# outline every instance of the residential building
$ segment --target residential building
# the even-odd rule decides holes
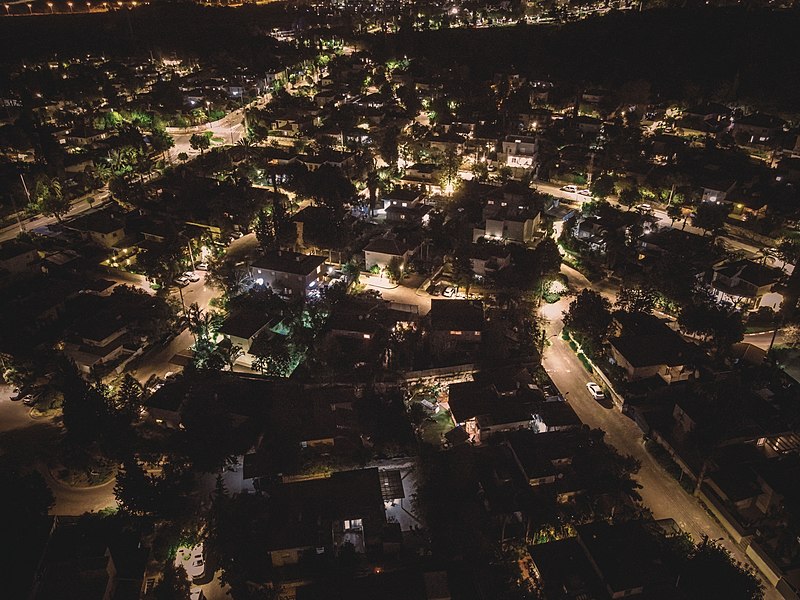
[[[0,245],[0,271],[4,271],[12,273],[34,272],[39,270],[39,254],[35,247],[29,243],[15,240],[10,240]]]
[[[307,255],[285,250],[270,251],[253,261],[249,266],[250,276],[257,285],[267,286],[278,294],[295,297],[305,297],[320,284],[324,275],[324,265],[327,259],[323,256]]]
[[[484,325],[484,314],[483,305],[480,300],[448,300],[432,299],[431,304],[431,309],[428,315],[430,343],[432,353],[441,357],[445,355],[458,356],[462,360],[477,351],[481,341],[482,332]]]
[[[376,266],[381,269],[386,269],[392,260],[395,259],[399,261],[401,265],[405,265],[410,257],[414,253],[412,247],[407,243],[393,234],[386,234],[386,235],[372,239],[364,249],[365,265],[366,270],[369,270]]]
[[[609,344],[614,362],[624,370],[628,380],[632,381],[658,376],[667,384],[693,379],[699,376],[698,364],[702,355],[698,347],[684,340],[682,336],[651,315],[638,314],[616,313],[615,318],[622,334],[609,340]]]
[[[714,267],[711,273],[709,287],[717,302],[727,303],[738,309],[748,311],[755,311],[763,307],[769,308],[777,312],[781,307],[784,296],[780,293],[778,285],[783,278],[783,271],[747,260],[741,260],[733,262],[720,264]]]

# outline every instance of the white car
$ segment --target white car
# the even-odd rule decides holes
[[[187,286],[190,282],[188,278],[184,275],[179,275],[181,276],[176,277],[173,281],[174,284],[179,287],[183,287]]]
[[[454,296],[455,294],[455,290],[452,286],[448,286],[443,290],[442,295],[445,297],[449,298]]]
[[[191,282],[198,282],[200,279],[199,275],[198,275],[193,271],[186,271],[183,276],[186,278]]]
[[[586,385],[588,391],[593,398],[598,401],[605,399],[605,395],[602,388],[597,384],[593,382],[588,382]]]
[[[591,191],[588,189],[582,189],[577,192],[578,194],[583,196],[590,197],[591,195]]]
[[[575,185],[569,184],[559,188],[563,191],[568,192],[577,192],[578,190],[577,186]]]
[[[203,271],[207,271],[208,269],[208,263],[204,262],[200,262],[195,265],[196,270]]]
[[[652,208],[650,204],[643,203],[636,206],[636,210],[640,211],[641,212],[652,212]]]

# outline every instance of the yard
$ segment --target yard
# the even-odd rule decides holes
[[[420,437],[424,443],[436,446],[441,446],[444,434],[454,428],[452,417],[450,411],[442,408],[437,414],[430,415],[420,426]]]

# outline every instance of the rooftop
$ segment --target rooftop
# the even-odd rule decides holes
[[[301,275],[309,275],[326,262],[326,257],[314,255],[307,255],[291,251],[280,250],[267,253],[252,262],[250,266],[260,269],[270,270],[283,273],[287,273]]]

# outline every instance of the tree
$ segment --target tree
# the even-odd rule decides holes
[[[62,217],[69,212],[71,205],[70,200],[64,197],[61,184],[57,179],[51,179],[44,174],[37,178],[34,190],[34,200],[36,209],[46,216],[54,216],[61,223]]]
[[[670,203],[666,209],[666,214],[670,217],[671,221],[671,225],[673,225],[676,219],[681,218],[683,214],[683,210],[680,204]]]
[[[593,180],[590,186],[590,189],[592,197],[602,200],[606,199],[614,192],[614,180],[609,174],[603,174]]]
[[[277,249],[277,237],[274,222],[272,216],[267,213],[267,211],[262,209],[259,213],[256,221],[255,232],[259,245],[263,251],[267,251]]]
[[[190,147],[195,150],[199,150],[202,155],[206,149],[210,147],[211,132],[206,132],[202,134],[193,134],[190,138]]]
[[[163,569],[162,578],[149,595],[146,596],[147,600],[189,600],[190,596],[190,587],[187,574],[182,565],[175,566],[172,560],[168,559],[165,564]]]
[[[647,285],[623,285],[618,292],[616,302],[616,307],[627,312],[633,312],[652,313],[656,305],[658,298],[657,292],[651,287]]]
[[[763,585],[750,567],[735,561],[728,550],[705,536],[702,541],[695,545],[685,559],[681,568],[678,589],[687,600],[704,600],[710,598],[724,598],[728,600],[761,600],[764,596]]]
[[[130,373],[126,373],[114,397],[115,405],[115,409],[120,413],[132,420],[137,416],[141,408],[143,396],[143,389],[141,385]]]
[[[744,336],[744,326],[740,312],[722,307],[707,301],[691,303],[682,309],[678,322],[682,329],[690,333],[710,338],[717,354],[724,355],[729,352],[733,344],[740,342]]]
[[[162,155],[175,146],[174,138],[162,128],[154,128],[150,137],[151,146],[154,152]]]
[[[591,350],[595,350],[602,344],[606,337],[612,321],[611,307],[610,302],[594,290],[584,288],[570,304],[569,309],[564,314],[563,325],[583,343],[589,346]]]
[[[189,158],[188,154],[185,152],[179,152],[177,156],[178,160],[182,162],[186,162]]]
[[[387,265],[386,269],[392,281],[397,282],[402,279],[404,265],[402,259],[394,255]]]
[[[629,208],[639,203],[641,199],[641,193],[636,185],[628,187],[626,187],[621,190],[618,197],[621,204]]]
[[[696,215],[693,219],[693,225],[701,229],[705,232],[711,232],[713,238],[717,236],[724,228],[725,221],[728,214],[728,208],[723,204],[719,204],[708,202],[702,202],[697,208]]]
[[[534,258],[537,265],[539,277],[543,277],[552,276],[560,272],[562,257],[555,240],[549,237],[541,241],[535,248],[533,252]]]

